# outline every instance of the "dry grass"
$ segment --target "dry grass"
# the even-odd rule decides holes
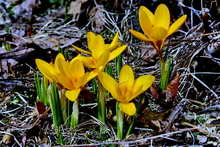
[[[209,80],[218,81],[220,72],[218,67],[213,71],[209,71],[212,67],[208,62],[213,62],[219,66],[219,58],[212,57],[208,48],[220,40],[219,36],[220,32],[217,31],[219,27],[219,22],[214,21],[210,25],[212,32],[206,33],[203,32],[203,22],[193,22],[195,10],[190,7],[179,5],[181,9],[189,9],[191,13],[190,19],[186,31],[181,30],[168,41],[166,45],[167,51],[174,61],[174,71],[180,72],[180,82],[178,96],[174,106],[169,115],[165,120],[159,122],[161,127],[165,129],[153,134],[151,126],[146,127],[141,125],[134,128],[134,134],[122,141],[117,141],[115,131],[111,123],[103,124],[93,116],[85,112],[80,113],[82,119],[77,128],[73,129],[62,127],[62,134],[67,145],[76,146],[88,146],[109,145],[113,144],[126,146],[149,145],[161,145],[163,141],[171,142],[171,146],[175,144],[180,145],[201,144],[195,132],[207,137],[208,141],[206,143],[213,141],[213,144],[220,141],[219,130],[219,123],[214,126],[211,122],[215,120],[219,120],[219,116],[214,112],[219,111],[219,107],[217,107],[209,113],[201,111],[212,106],[219,106],[220,102],[219,98],[220,90],[219,83],[214,83],[213,85],[209,85],[203,76],[210,76]],[[21,141],[25,139],[21,136],[27,136],[27,145],[40,144],[46,144],[55,145],[55,133],[51,126],[50,113],[44,117],[40,117],[33,106],[34,105],[29,103],[28,96],[24,96],[21,91],[13,93],[5,93],[1,96],[5,98],[0,103],[0,140],[6,135],[13,137],[14,145],[22,146]],[[138,75],[147,74],[154,74],[157,78],[156,84],[159,83],[158,77],[160,77],[159,63],[154,51],[150,45],[137,40],[130,35],[128,30],[138,26],[136,11],[138,7],[131,1],[127,2],[125,11],[122,13],[115,13],[109,11],[97,4],[96,6],[102,16],[104,24],[103,29],[101,33],[107,37],[112,36],[115,32],[119,32],[122,41],[129,46],[127,51],[123,55],[123,62],[130,65],[134,68]],[[33,24],[33,28],[36,29],[36,33],[30,38],[20,38],[27,42],[31,41],[39,45],[43,48],[43,43],[47,44],[45,48],[48,48],[48,42],[53,42],[51,48],[56,49],[60,48],[74,52],[70,45],[80,40],[85,40],[81,45],[86,45],[86,32],[95,27],[93,19],[88,20],[87,24],[80,28],[75,26],[75,22],[71,20],[65,23],[63,19],[50,17],[50,22],[46,17],[41,19],[39,23]],[[95,112],[96,107],[96,103],[81,105],[81,109],[85,107]],[[40,133],[35,136],[32,131],[37,128]],[[144,107],[151,108],[149,102],[156,103],[154,100],[149,100],[148,104]],[[203,71],[199,69],[204,64],[207,70]],[[210,41],[206,42],[202,41],[204,37],[208,37]],[[151,98],[150,92],[145,94],[145,98]],[[200,58],[207,59],[205,62],[200,62]],[[15,98],[18,102],[13,103],[11,99]],[[99,132],[99,128],[103,128],[103,132]],[[36,72],[32,69],[29,69],[31,73]],[[177,137],[182,135],[182,141]],[[200,118],[204,122],[198,122]],[[73,40],[68,43],[68,39]],[[197,13],[203,13],[198,10]],[[184,142],[188,139],[191,141]],[[167,123],[165,126],[163,122]],[[186,134],[190,134],[188,137]]]

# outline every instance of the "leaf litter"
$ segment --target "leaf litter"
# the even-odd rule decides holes
[[[71,46],[82,39],[85,41],[80,45],[85,45],[86,41],[86,31],[92,30],[98,33],[102,33],[106,35],[111,35],[115,32],[119,32],[122,41],[129,45],[128,51],[123,54],[123,62],[132,66],[139,75],[148,74],[152,74],[159,78],[159,64],[154,52],[148,44],[138,41],[129,34],[128,30],[132,28],[138,28],[137,16],[136,11],[140,5],[149,5],[153,7],[159,5],[155,2],[148,4],[142,0],[136,1],[120,1],[108,2],[104,0],[98,1],[93,1],[77,0],[66,4],[67,8],[61,7],[55,8],[45,7],[43,1],[35,0],[27,0],[21,1],[0,1],[0,26],[1,30],[0,35],[0,119],[0,143],[6,146],[39,145],[56,145],[55,133],[53,129],[50,110],[46,107],[39,104],[35,104],[36,93],[34,85],[34,74],[36,70],[34,63],[34,58],[41,58],[51,62],[60,49],[68,52],[70,57],[75,56],[77,53]],[[92,102],[86,105],[82,105],[82,120],[77,128],[73,129],[62,127],[62,131],[66,144],[75,146],[120,144],[126,146],[149,145],[219,145],[220,137],[219,94],[220,96],[219,83],[220,66],[219,53],[219,18],[220,13],[216,9],[220,7],[217,2],[212,4],[207,2],[200,1],[200,3],[191,5],[188,1],[184,0],[183,2],[175,3],[180,11],[173,14],[174,19],[186,12],[189,18],[186,23],[186,27],[181,30],[171,39],[166,43],[167,49],[174,59],[174,71],[179,73],[178,77],[173,73],[174,78],[164,96],[173,100],[168,103],[160,103],[148,92],[143,95],[143,108],[139,108],[141,112],[138,117],[140,119],[131,136],[122,141],[116,140],[116,135],[113,127],[114,121],[113,115],[109,114],[110,119],[112,123],[108,125],[103,124],[92,115],[89,111],[95,111],[97,104]],[[97,130],[101,126],[105,128],[105,132],[100,134]],[[88,96],[96,97],[93,94]],[[111,105],[111,100],[107,102]],[[113,5],[115,9],[111,9]],[[112,113],[109,109],[108,113]]]

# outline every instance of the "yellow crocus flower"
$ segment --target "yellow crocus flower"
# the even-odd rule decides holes
[[[86,73],[84,69],[83,63],[79,60],[72,59],[70,62],[66,61],[64,57],[60,52],[56,57],[55,62],[56,63],[52,64],[48,63],[43,60],[39,59],[36,59],[36,64],[41,73],[50,81],[54,81],[66,88],[67,90],[65,93],[65,95],[69,100],[74,101],[76,100],[81,90],[81,88],[85,86],[85,84],[97,75],[97,73],[92,72]]]
[[[110,44],[106,44],[102,36],[94,33],[92,32],[88,32],[87,35],[88,51],[73,45],[74,48],[82,53],[83,53],[89,56],[78,55],[75,59],[78,59],[82,61],[86,67],[94,69],[103,69],[106,64],[110,61],[117,57],[119,55],[126,49],[127,45],[121,45],[121,43],[119,41],[119,36],[117,32],[113,39],[113,40]]]
[[[129,30],[133,36],[134,35],[137,38],[144,41],[148,41],[152,42],[155,48],[157,49],[158,53],[160,53],[163,46],[164,42],[168,36],[169,36],[175,32],[176,32],[179,27],[184,23],[187,17],[187,15],[184,15],[179,18],[171,25],[170,24],[170,13],[168,7],[164,4],[160,4],[156,9],[155,13],[153,14],[150,10],[143,6],[142,5],[139,9],[139,22],[144,34],[141,33],[134,30]]]
[[[134,74],[132,69],[130,66],[126,65],[124,65],[121,70],[120,73],[119,78],[119,82],[118,82],[109,75],[107,73],[103,72],[99,73],[98,77],[104,88],[111,93],[112,97],[116,99],[119,103],[120,110],[126,114],[132,116],[130,115],[134,115],[136,112],[136,108],[134,103],[132,102],[131,101],[146,90],[151,86],[155,79],[155,77],[151,75],[145,75],[141,76],[136,79],[134,78]]]

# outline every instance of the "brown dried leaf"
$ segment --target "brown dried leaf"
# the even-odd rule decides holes
[[[0,72],[2,72],[6,74],[9,72],[10,68],[11,67],[17,64],[17,63],[18,62],[13,59],[1,59],[1,56],[0,59]],[[0,54],[3,54],[8,52],[3,48],[5,47],[0,47]],[[7,75],[4,75],[4,78],[6,76],[7,78]]]
[[[155,85],[152,85],[150,88],[151,93],[154,99],[158,100],[160,96],[160,92],[159,94],[157,87],[156,89]]]
[[[145,44],[147,43],[143,43],[143,45],[141,47],[141,54],[143,59],[148,62],[155,62],[155,58],[157,54],[157,52],[152,46],[148,45]]]
[[[147,109],[144,109],[142,113],[141,120],[139,120],[143,123],[144,123],[154,120],[164,120],[162,119],[166,118],[167,114],[171,111],[169,110],[167,110],[163,112],[154,112],[149,109],[145,108]]]
[[[8,103],[9,103],[10,99],[11,101],[10,96],[5,96],[3,95],[5,94],[0,92],[0,107],[2,107]]]
[[[159,120],[151,120],[151,123],[156,127],[157,127],[159,132],[161,132],[161,125]]]
[[[167,87],[166,92],[165,90],[166,96],[166,101],[174,100],[176,98],[178,91],[180,76],[178,72],[177,73],[173,80],[171,81],[170,82]]]
[[[102,5],[98,5],[92,9],[89,13],[90,19],[90,23],[91,21],[94,32],[100,33],[103,29],[105,24],[105,20],[106,18],[103,12],[104,6]]]
[[[16,18],[19,16],[26,17],[28,16],[31,17],[33,9],[38,8],[40,6],[41,2],[42,1],[36,0],[27,0],[23,1],[20,5],[15,6],[12,10],[13,13]]]
[[[39,115],[44,113],[46,110],[46,108],[43,102],[37,101],[36,104],[36,108]]]
[[[81,9],[81,5],[86,2],[88,1],[86,0],[75,0],[77,1],[72,1],[70,4],[70,6],[67,14],[72,15],[73,16],[73,20],[78,21],[80,15]]]
[[[62,48],[62,49],[70,46],[74,43],[80,39],[78,37],[70,38],[62,38],[59,36],[54,36],[45,34],[40,37],[34,38],[33,41],[37,46],[38,44],[40,48],[45,49],[51,49],[56,51],[60,48]],[[81,35],[80,32],[79,34]]]

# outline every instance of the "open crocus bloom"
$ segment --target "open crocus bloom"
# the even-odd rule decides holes
[[[65,93],[65,95],[69,100],[74,101],[76,100],[80,92],[82,87],[86,85],[85,84],[97,75],[98,74],[93,72],[87,73],[85,73],[84,67],[82,62],[80,60],[76,60],[74,59],[69,62],[64,60],[66,59],[64,57],[60,52],[56,57],[55,62],[54,64],[51,64],[44,61],[40,59],[36,59],[36,64],[41,73],[50,81],[54,81],[58,83],[68,90]]]
[[[125,45],[121,45],[121,43],[119,41],[119,36],[117,32],[113,40],[110,44],[105,44],[103,37],[92,32],[88,32],[87,35],[88,49],[89,51],[83,49],[75,46],[73,46],[74,48],[82,53],[83,53],[89,56],[78,55],[75,59],[78,59],[82,61],[86,67],[94,69],[103,69],[106,64],[110,61],[117,57],[119,55],[125,50],[127,46]]]
[[[141,40],[147,41],[151,41],[156,49],[160,52],[161,49],[166,38],[172,34],[177,31],[177,30],[185,21],[187,17],[188,16],[184,15],[179,18],[171,25],[170,24],[170,15],[169,10],[165,4],[160,4],[156,9],[155,13],[153,14],[150,10],[143,6],[142,5],[139,9],[139,22],[144,34],[141,33],[134,30],[129,30],[135,37]]]
[[[150,75],[145,75],[138,77],[135,81],[133,71],[131,67],[127,65],[124,65],[120,71],[119,82],[115,82],[117,81],[111,77],[111,76],[104,72],[99,73],[98,77],[104,88],[109,91],[114,98],[119,102],[119,106],[121,111],[130,116],[135,114],[136,112],[136,108],[134,103],[132,102],[131,101],[136,97],[142,93],[146,90],[151,86],[155,79],[155,77]]]

